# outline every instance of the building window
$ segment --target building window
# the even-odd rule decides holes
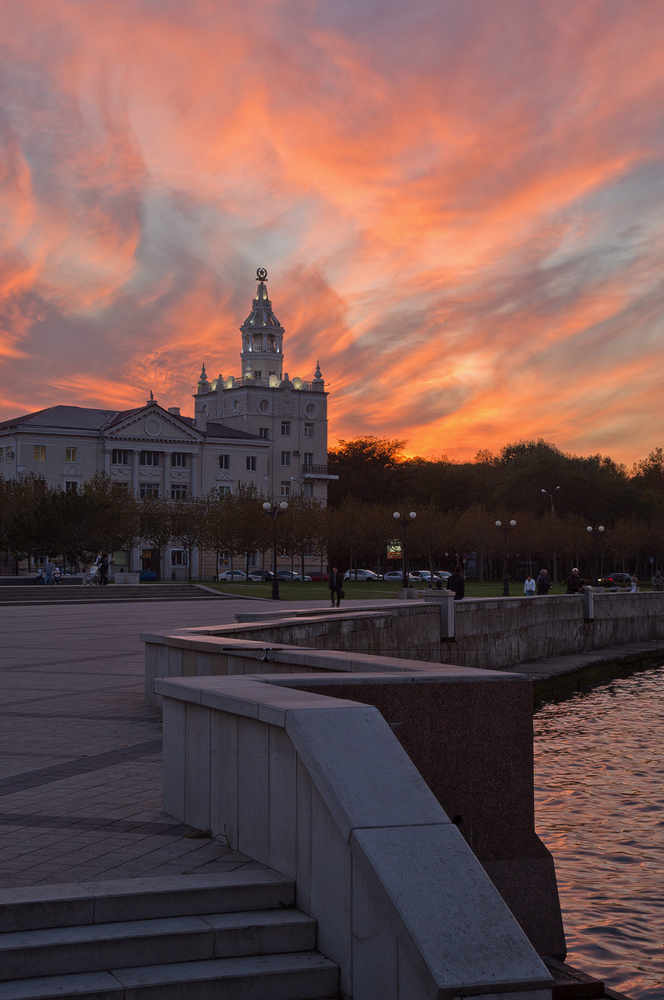
[[[306,480],[303,484],[303,496],[307,498],[313,498],[314,493],[313,492],[313,483]]]
[[[289,467],[291,464],[291,453],[286,451],[281,453],[281,467]]]
[[[154,467],[160,465],[160,452],[152,451],[141,451],[139,461],[139,465],[144,466],[150,466]]]
[[[42,445],[34,445],[34,462],[44,462],[46,459],[46,446]]]
[[[281,432],[282,436],[291,436],[291,421],[281,421]]]
[[[269,412],[270,408],[270,403],[268,399],[261,399],[258,404],[258,408],[261,413],[265,413]]]
[[[186,498],[188,493],[187,485],[175,484],[171,484],[171,500],[181,500]]]
[[[157,497],[160,495],[159,489],[160,489],[158,484],[146,483],[141,483],[139,487],[139,494],[140,498]]]
[[[219,457],[219,468],[223,470],[230,470],[230,454],[220,454]]]
[[[257,468],[257,461],[256,456],[246,456],[246,471],[251,472],[256,472]]]
[[[254,373],[255,378],[259,379],[262,378],[262,370],[255,370]]]
[[[312,423],[304,423],[304,437],[313,439],[315,435],[314,430],[315,432],[315,425]]]
[[[291,495],[291,481],[281,481],[281,496],[287,497]]]
[[[173,549],[171,552],[171,566],[187,566],[187,551],[180,549]]]
[[[314,463],[314,453],[304,452],[304,459],[303,463],[305,467],[308,466],[312,466]]]
[[[78,481],[65,481],[65,492],[70,493],[76,493],[78,490]]]
[[[218,488],[218,493],[220,498],[226,497],[231,495],[232,489],[230,485],[220,485]]]
[[[77,447],[66,447],[66,463],[77,463]]]
[[[259,437],[262,439],[269,439],[269,428],[265,427],[261,427],[260,429],[259,427]]]
[[[112,449],[112,464],[117,465],[121,465],[126,466],[130,464],[129,455],[129,450]]]
[[[174,452],[171,456],[171,467],[184,468],[188,468],[188,457],[186,453],[182,453]]]

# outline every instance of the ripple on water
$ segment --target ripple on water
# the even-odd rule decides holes
[[[544,705],[535,716],[535,791],[537,831],[554,855],[568,945],[568,961],[636,1000],[664,1000],[664,715],[664,667],[657,667],[620,679],[557,704]]]

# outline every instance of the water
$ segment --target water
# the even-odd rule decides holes
[[[554,856],[568,945],[568,962],[636,1000],[664,1000],[664,691],[664,665],[630,676],[556,704],[545,705],[535,716],[535,787],[537,831]]]

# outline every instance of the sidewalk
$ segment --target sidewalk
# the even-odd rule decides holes
[[[137,637],[143,631],[235,622],[236,611],[275,608],[272,601],[218,600],[0,607],[0,888],[103,879],[227,870],[255,863],[218,842],[164,815],[161,806],[161,712],[144,706],[144,649]],[[301,603],[280,602],[280,610],[303,607]],[[311,602],[311,607],[327,606],[327,602]]]

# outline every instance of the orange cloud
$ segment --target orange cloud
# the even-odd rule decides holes
[[[608,453],[629,463],[664,441],[658,374],[661,368],[662,136],[659,119],[664,87],[658,0],[592,2],[525,0],[398,4],[330,5],[272,0],[256,10],[217,0],[61,0],[26,0],[3,11],[3,88],[0,123],[0,209],[4,227],[0,258],[0,356],[6,389],[0,401],[3,416],[60,401],[126,406],[143,401],[151,387],[162,402],[191,410],[190,393],[203,359],[210,373],[239,371],[239,325],[249,311],[255,267],[268,266],[274,309],[286,328],[286,370],[307,378],[319,359],[331,389],[331,438],[370,433],[409,438],[411,452],[467,457],[521,437],[545,437],[567,450]]]

